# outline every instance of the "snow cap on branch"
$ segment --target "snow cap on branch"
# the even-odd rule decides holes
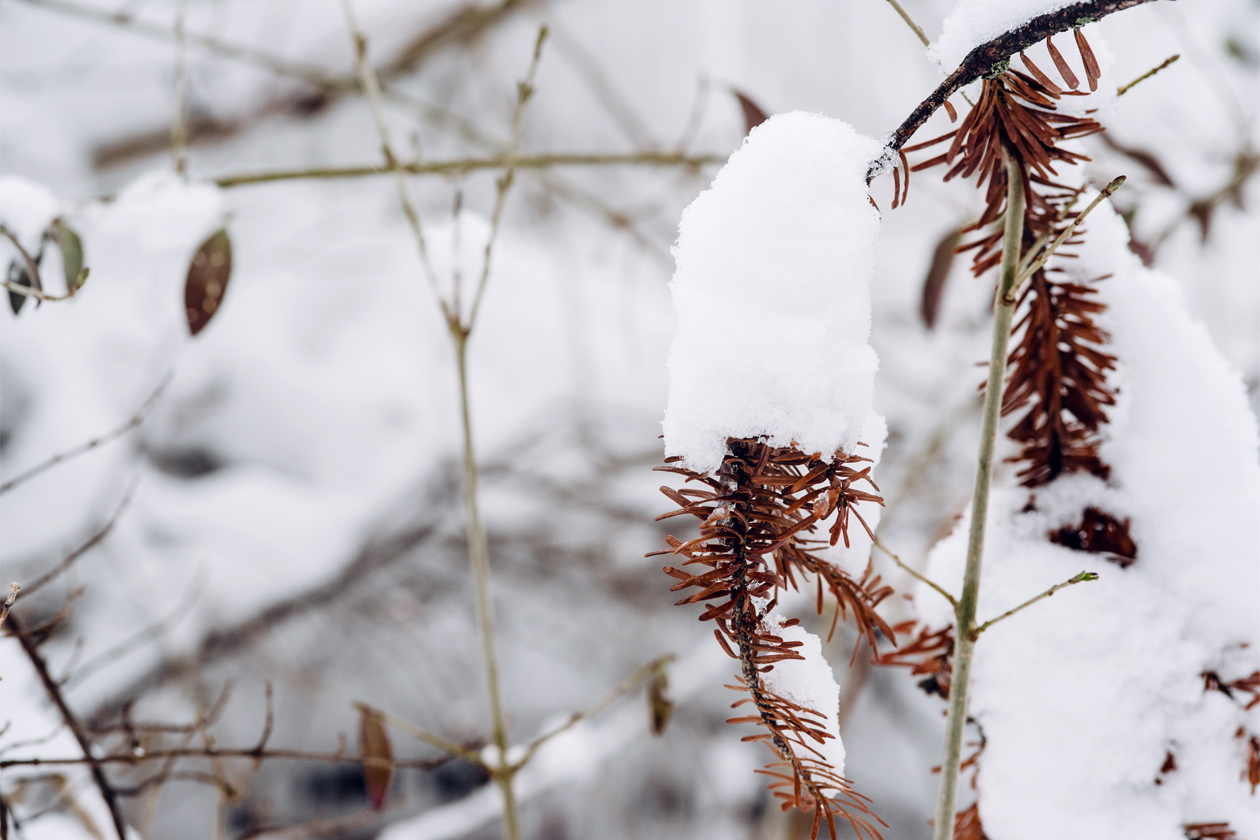
[[[829,457],[837,450],[853,452],[870,410],[878,358],[867,342],[871,320],[869,295],[879,218],[868,197],[865,175],[870,161],[880,153],[880,143],[826,116],[794,112],[774,116],[753,130],[707,189],[684,211],[674,252],[677,267],[671,284],[678,328],[669,358],[670,388],[663,426],[667,456],[681,456],[686,467],[708,473],[719,468],[729,438],[765,437],[772,446],[791,445]]]

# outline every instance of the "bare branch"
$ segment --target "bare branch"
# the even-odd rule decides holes
[[[141,425],[173,378],[174,373],[170,372],[133,415],[122,425],[102,435],[76,447],[56,455],[0,485],[0,494],[5,493],[65,461],[75,458],[122,436]]]
[[[875,545],[898,566],[913,577],[936,591],[950,603],[956,610],[957,606],[957,599],[945,589],[903,561],[876,537],[874,541]]]
[[[103,526],[84,543],[69,553],[58,565],[41,576],[27,586],[26,590],[28,597],[64,573],[80,558],[103,541],[109,534],[121,516],[129,506],[138,482],[138,477],[133,477],[113,513]]]
[[[973,640],[990,627],[1003,620],[1010,617],[1043,599],[1050,597],[1060,590],[1079,583],[1097,580],[1099,577],[1096,573],[1083,572],[1061,583],[1055,585],[1027,601],[984,623],[975,628],[971,634]]]
[[[1117,90],[1117,96],[1123,95],[1138,84],[1148,79],[1180,59],[1180,54],[1173,54],[1157,66],[1147,71],[1129,83],[1120,86]]]
[[[1126,180],[1126,176],[1119,176],[1111,181],[1095,198],[1069,225],[1062,233],[1025,268],[1021,271],[1014,286],[1007,293],[1008,302],[1014,302],[1020,286],[1041,269],[1055,252],[1067,242],[1086,217],[1104,200],[1110,197]]]
[[[52,677],[35,641],[23,631],[17,617],[9,616],[10,632],[16,636],[24,652],[40,679],[50,699],[58,709],[65,724],[69,729],[83,752],[83,758],[78,762],[88,764],[94,782],[110,815],[119,840],[127,840],[127,827],[119,806],[116,793],[105,775],[102,762],[95,756],[93,746],[83,726],[68,705],[57,682]]]
[[[10,611],[16,600],[18,593],[22,587],[14,581],[9,584],[9,593],[3,604],[3,606],[0,610],[0,628],[3,628],[4,623],[8,616]]]
[[[408,721],[360,702],[356,702],[352,704],[357,710],[377,716],[386,724],[450,755],[476,764],[484,768],[493,775],[497,769],[486,764],[479,751],[465,746],[428,731]]]

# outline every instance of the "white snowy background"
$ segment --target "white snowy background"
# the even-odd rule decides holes
[[[212,179],[244,172],[379,162],[379,145],[366,104],[354,94],[316,102],[309,85],[189,43],[190,180],[173,175],[168,140],[174,101],[174,0],[3,1],[0,20],[0,217],[30,245],[56,214],[82,234],[91,278],[73,301],[0,312],[0,481],[124,423],[169,375],[170,381],[139,429],[0,495],[0,582],[33,580],[102,528],[127,499],[109,535],[58,582],[16,608],[27,626],[51,617],[80,588],[69,619],[44,648],[72,706],[90,720],[138,696],[137,719],[188,721],[230,682],[234,691],[212,735],[222,745],[252,747],[263,725],[265,683],[275,685],[275,746],[330,751],[356,730],[352,701],[363,700],[459,741],[485,738],[489,725],[463,538],[455,377],[451,348],[389,178],[308,180],[216,189]],[[655,551],[667,529],[651,521],[671,504],[656,491],[673,317],[668,288],[680,214],[718,171],[629,166],[519,171],[496,247],[484,310],[471,346],[473,425],[482,465],[506,703],[515,739],[524,740],[595,700],[637,666],[672,651],[676,717],[663,739],[651,738],[641,693],[627,697],[540,758],[521,779],[528,837],[784,838],[789,830],[753,773],[770,755],[727,725],[730,665],[692,609],[675,608]],[[397,78],[389,116],[403,158],[486,157],[502,147],[539,24],[552,27],[523,129],[522,153],[676,149],[726,158],[745,134],[734,86],[772,113],[800,110],[833,116],[876,138],[891,130],[941,79],[941,69],[885,2],[532,2],[513,4],[476,35],[442,44]],[[1200,502],[1211,483],[1250,480],[1260,368],[1260,221],[1254,177],[1214,211],[1206,237],[1188,211],[1232,182],[1257,145],[1258,6],[1251,0],[1177,0],[1125,11],[1087,29],[1113,89],[1178,52],[1181,60],[1100,112],[1115,142],[1156,156],[1173,186],[1096,137],[1084,141],[1093,183],[1131,176],[1115,201],[1165,277],[1157,302],[1118,281],[1107,302],[1152,308],[1150,322],[1113,314],[1117,353],[1161,350],[1188,396],[1153,372],[1148,409],[1173,426],[1165,463],[1153,465],[1149,435],[1115,455],[1151,493],[1134,504],[1191,497],[1211,545],[1169,525],[1190,553],[1222,544],[1215,515],[1245,544],[1256,510]],[[955,525],[970,496],[978,424],[977,363],[987,358],[989,284],[954,266],[934,330],[917,315],[923,279],[937,241],[978,212],[976,191],[927,172],[913,176],[908,207],[891,212],[888,177],[873,189],[882,214],[871,292],[871,342],[880,360],[872,406],[888,423],[878,480],[887,500],[880,537],[916,566]],[[827,648],[841,692],[846,772],[899,839],[924,836],[936,785],[943,707],[900,671],[848,665],[853,641],[841,634]],[[358,769],[311,763],[230,764],[245,795],[227,803],[208,785],[177,780],[127,812],[144,837],[241,837],[257,827],[358,814],[366,805]],[[350,78],[353,56],[335,0],[188,0],[186,30]],[[496,793],[470,764],[452,763],[435,772],[400,771],[388,808],[342,836],[497,837]],[[412,179],[439,269],[476,277],[496,172]],[[12,640],[0,640],[1,757],[76,754]],[[226,223],[236,264],[221,312],[192,340],[182,323],[182,283],[196,245]],[[386,60],[458,9],[459,3],[358,0],[372,55]],[[1194,605],[1256,623],[1255,554],[1249,580],[1160,577],[1159,586],[1195,586]],[[1047,618],[1079,595],[1072,620],[1112,627],[1104,590],[1073,589],[1035,608]],[[1181,335],[1225,378],[1241,376],[1247,399],[1173,368]],[[22,837],[88,837],[71,817],[32,820]],[[952,3],[904,0],[907,10],[935,38]],[[48,794],[3,771],[5,797],[27,789],[30,812],[49,806]],[[106,826],[85,775],[67,774],[89,817]],[[86,18],[80,8],[135,14],[136,26]],[[432,750],[397,736],[400,755],[433,756]],[[1037,769],[1037,779],[1071,763],[1067,751]],[[900,596],[887,605],[890,621],[914,614]],[[1182,301],[1198,333],[1165,312]],[[55,247],[43,263],[45,278],[61,276]],[[1013,619],[1008,654],[1024,655]],[[949,130],[942,114],[919,137]]]

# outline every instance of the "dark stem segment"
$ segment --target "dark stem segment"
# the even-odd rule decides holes
[[[109,812],[119,840],[128,840],[127,827],[119,806],[117,793],[106,777],[101,763],[95,756],[92,744],[82,724],[69,707],[56,680],[52,677],[35,641],[24,632],[16,616],[11,614],[8,618],[10,632],[16,636],[24,652],[40,679],[49,697],[57,708],[63,720],[82,750],[94,782]]]
[[[1093,22],[1113,13],[1146,3],[1152,0],[1089,0],[1054,12],[1038,16],[1019,27],[973,49],[958,67],[926,99],[921,102],[891,135],[881,156],[871,164],[867,176],[868,183],[884,171],[913,134],[952,96],[968,84],[991,74],[1013,55],[1026,49],[1053,35]]]

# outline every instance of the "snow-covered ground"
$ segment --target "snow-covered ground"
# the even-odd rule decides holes
[[[332,751],[356,730],[353,701],[365,701],[460,742],[487,738],[489,725],[461,516],[459,408],[452,348],[389,177],[302,179],[218,189],[214,179],[251,172],[379,163],[372,113],[356,94],[319,96],[298,77],[321,73],[353,82],[353,53],[337,1],[7,0],[0,11],[0,220],[31,250],[55,216],[81,234],[90,278],[73,300],[0,311],[0,482],[124,424],[162,387],[139,428],[0,494],[0,583],[33,581],[112,521],[110,532],[54,584],[19,602],[13,614],[28,628],[52,617],[78,589],[70,615],[43,647],[72,707],[86,720],[106,721],[134,697],[136,720],[190,722],[231,681],[233,692],[212,731],[218,744],[252,748],[264,723],[264,684],[275,685],[275,747]],[[519,170],[495,247],[483,313],[471,341],[472,424],[482,470],[507,714],[517,741],[547,730],[659,654],[674,652],[675,717],[663,739],[651,738],[640,691],[575,730],[522,779],[528,837],[780,837],[787,830],[753,772],[767,757],[727,725],[729,665],[692,612],[674,608],[659,561],[642,556],[663,546],[658,464],[674,318],[668,285],[680,215],[719,170],[701,167],[629,165]],[[471,35],[449,39],[389,77],[388,117],[403,160],[490,156],[502,148],[539,24],[551,29],[523,126],[522,154],[676,149],[726,160],[746,133],[734,87],[771,113],[822,112],[873,138],[887,133],[941,80],[941,69],[887,4],[534,0],[514,5]],[[1130,176],[1115,202],[1164,277],[1149,296],[1135,277],[1118,278],[1106,292],[1113,307],[1145,306],[1214,365],[1213,380],[1240,374],[1247,397],[1194,381],[1194,412],[1162,396],[1145,407],[1186,428],[1115,445],[1146,505],[1192,497],[1195,517],[1248,517],[1198,485],[1234,476],[1218,448],[1254,420],[1260,376],[1260,219],[1255,178],[1238,178],[1257,145],[1257,6],[1248,0],[1182,0],[1130,9],[1089,27],[1111,92],[1177,52],[1182,59],[1099,111],[1117,147],[1086,139],[1091,181]],[[871,287],[871,343],[880,360],[872,407],[887,418],[888,440],[877,479],[888,501],[880,536],[918,566],[968,503],[975,457],[978,363],[987,358],[989,285],[953,268],[934,330],[918,319],[920,291],[936,242],[977,213],[980,195],[928,172],[913,176],[908,206],[892,212],[889,177],[873,187],[881,212]],[[840,635],[827,652],[843,691],[858,684],[843,731],[846,772],[898,837],[922,837],[936,786],[941,706],[897,670],[845,671],[853,643]],[[183,779],[129,801],[128,817],[143,836],[212,836],[218,812],[229,838],[258,827],[355,814],[367,805],[357,767],[278,761],[224,765],[245,794],[228,802],[210,785]],[[474,765],[456,761],[432,772],[400,771],[389,809],[346,830],[346,836],[497,837],[497,798]],[[412,179],[440,282],[476,282],[497,170]],[[0,757],[77,755],[65,732],[43,743],[57,719],[11,638],[0,651]],[[183,282],[196,247],[222,225],[232,237],[234,271],[220,312],[196,339],[183,326]],[[355,0],[372,56],[388,62],[461,4]],[[186,5],[189,179],[173,174],[169,144],[177,51],[169,33]],[[1246,590],[1220,595],[1207,572],[1167,586],[1194,588],[1176,614],[1247,613]],[[5,768],[0,790],[20,817],[51,806],[56,794]],[[1115,313],[1116,351],[1176,353]],[[949,0],[902,1],[932,38],[942,31]],[[65,815],[28,821],[19,837],[84,836]],[[1210,521],[1201,547],[1185,522],[1166,526],[1188,553],[1227,540]],[[66,780],[92,820],[104,819],[89,778],[76,770]],[[1128,369],[1136,407],[1164,374]],[[40,273],[60,293],[61,256],[50,244]],[[1037,608],[1048,618],[1070,598],[1104,598],[1079,586]],[[122,10],[136,22],[96,20],[82,10]],[[435,755],[397,734],[400,756]],[[949,129],[943,113],[919,133],[922,140]],[[888,619],[909,618],[911,606],[894,598]],[[1011,620],[1011,646],[1030,633]],[[1196,474],[1198,455],[1220,467]],[[1149,451],[1177,446],[1157,465]]]

